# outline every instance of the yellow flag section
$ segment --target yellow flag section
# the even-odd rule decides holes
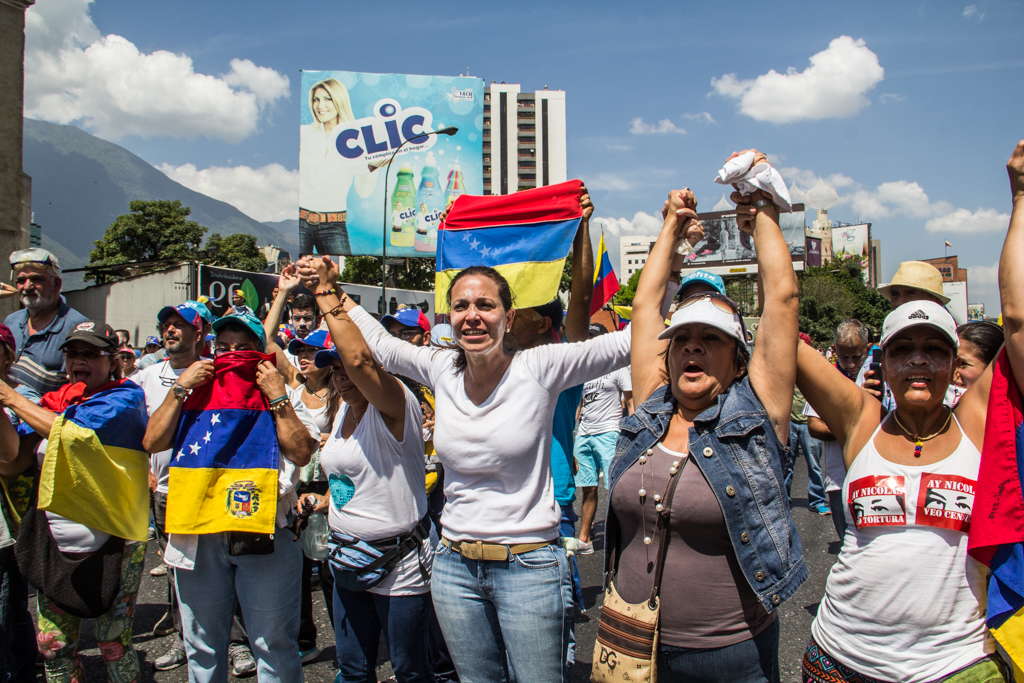
[[[508,264],[495,266],[495,269],[507,280],[514,295],[516,308],[526,308],[543,305],[550,302],[557,294],[559,285],[564,268],[565,257],[556,261]],[[461,268],[435,273],[435,290],[437,294],[435,308],[440,312],[448,312],[447,292],[452,280]]]
[[[278,471],[260,468],[244,469],[199,468],[171,467],[169,475],[169,490],[177,492],[173,502],[168,498],[166,525],[168,533],[202,534],[229,531],[245,531],[257,533],[273,533],[276,526],[278,487]]]
[[[142,389],[133,383],[125,382],[120,386],[96,394],[75,405],[68,406],[52,425],[40,475],[38,508],[126,540],[143,541],[148,540],[149,500],[148,476],[150,459],[141,446],[148,419]]]

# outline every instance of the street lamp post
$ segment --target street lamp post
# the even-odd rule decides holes
[[[389,236],[388,229],[388,176],[391,164],[397,156],[402,147],[407,143],[420,138],[425,138],[431,135],[443,135],[454,136],[458,131],[458,127],[450,126],[437,131],[427,131],[411,137],[402,142],[389,159],[385,174],[383,231],[382,248],[382,286],[381,309],[381,319],[387,314],[386,281],[386,263],[387,245]]]

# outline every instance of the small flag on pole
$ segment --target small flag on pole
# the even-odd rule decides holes
[[[945,242],[945,247],[950,248],[952,248],[953,245],[947,240]]]
[[[620,287],[609,259],[602,230],[599,242],[598,254],[596,259],[597,267],[595,274],[594,287],[591,305],[591,315],[595,314],[613,297]]]

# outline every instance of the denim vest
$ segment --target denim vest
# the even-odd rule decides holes
[[[693,464],[699,467],[719,502],[738,563],[748,583],[762,605],[769,613],[794,594],[809,574],[798,533],[790,514],[787,494],[783,485],[782,461],[786,447],[781,444],[765,409],[745,377],[717,398],[717,403],[702,412],[689,430],[689,457]],[[658,388],[630,417],[623,420],[614,458],[609,468],[609,490],[606,524],[605,572],[607,573],[610,554],[621,542],[619,524],[611,509],[611,492],[621,475],[665,436],[676,406],[669,385]]]

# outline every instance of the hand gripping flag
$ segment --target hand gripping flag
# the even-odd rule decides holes
[[[462,195],[456,199],[446,220],[439,228],[436,267],[436,311],[448,312],[447,294],[449,285],[459,271],[474,265],[494,267],[507,279],[514,295],[517,309],[549,304],[557,294],[565,259],[570,250],[582,216],[580,201],[583,184],[578,179],[507,195],[485,196]]]
[[[146,541],[148,537],[149,501],[148,477],[149,457],[141,445],[148,421],[143,390],[129,380],[119,380],[102,388],[96,393],[84,398],[84,384],[76,383],[45,395],[39,405],[59,413],[50,431],[39,482],[38,509],[52,512],[73,521],[130,541]]]
[[[591,303],[591,315],[596,314],[615,294],[620,288],[607,252],[602,230],[599,242],[599,247],[596,261],[598,265],[595,275],[594,288]]]
[[[987,625],[1019,669],[1024,667],[1024,488],[1021,477],[1024,467],[1024,414],[1021,395],[1004,348],[997,356],[989,398],[984,442],[970,530],[968,550],[970,555],[990,568],[991,576],[988,588]]]
[[[218,355],[214,361],[214,379],[195,389],[185,401],[170,465],[166,526],[168,533],[199,534],[238,531],[273,533],[276,527],[279,451],[275,425],[268,403],[256,384],[256,367],[261,360],[273,360],[273,356],[252,351],[241,351]]]

